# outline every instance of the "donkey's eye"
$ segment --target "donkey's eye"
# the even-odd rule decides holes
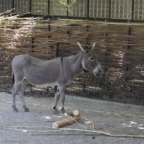
[[[95,59],[93,57],[89,57],[89,60],[92,61]]]

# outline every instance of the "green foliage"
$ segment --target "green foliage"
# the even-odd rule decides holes
[[[67,7],[69,12],[72,13],[72,10],[71,12],[70,7],[78,0],[69,0],[69,2],[68,4],[68,0],[59,0],[60,3],[66,7]]]
[[[69,5],[67,0],[59,0],[60,3],[69,8],[71,6]],[[77,0],[70,0],[71,4],[74,4],[76,1]]]

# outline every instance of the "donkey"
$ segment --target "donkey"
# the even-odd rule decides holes
[[[93,43],[91,46],[84,49],[79,42],[77,42],[78,46],[79,46],[80,50],[77,54],[69,56],[70,57],[60,57],[50,60],[42,60],[31,56],[27,54],[19,55],[14,57],[12,61],[12,107],[15,112],[18,112],[18,109],[16,108],[15,99],[17,93],[20,97],[25,112],[29,112],[29,110],[26,105],[23,96],[25,90],[25,86],[29,83],[40,87],[57,86],[57,91],[55,94],[55,99],[54,104],[52,108],[56,111],[57,111],[57,104],[60,97],[62,104],[61,110],[64,114],[65,110],[64,106],[65,98],[65,91],[66,87],[73,79],[75,77],[79,74],[84,70],[88,71],[96,76],[101,74],[102,70],[100,63],[98,62],[96,54],[92,51],[95,46],[96,43]]]

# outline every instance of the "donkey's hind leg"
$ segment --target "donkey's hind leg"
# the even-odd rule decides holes
[[[19,96],[22,104],[25,112],[29,112],[29,110],[26,105],[25,102],[24,97],[23,97],[25,89],[27,82],[25,79],[21,84],[21,87],[18,93]]]
[[[18,112],[18,108],[17,110],[15,100],[16,95],[18,92],[20,88],[20,84],[19,83],[15,83],[12,89],[12,107],[15,112]]]

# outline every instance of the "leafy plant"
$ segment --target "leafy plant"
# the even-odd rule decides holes
[[[59,0],[60,3],[65,6],[69,8],[70,6],[68,3],[68,0]],[[77,1],[75,0],[69,0],[69,3],[70,1],[72,5],[73,4]]]

